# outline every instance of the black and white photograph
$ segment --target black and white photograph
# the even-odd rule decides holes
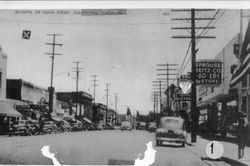
[[[153,1],[133,3],[131,7],[124,5],[111,5],[103,0],[95,7],[79,1],[70,3],[55,1],[52,6],[43,2],[26,1],[23,6],[20,0],[15,6],[13,0],[11,4],[1,2],[0,13],[0,165],[123,165],[148,166],[250,166],[250,7],[250,2],[242,1],[229,8],[223,0],[224,6],[217,6],[210,1],[209,5],[196,5],[196,1],[184,1],[190,5],[168,5]]]

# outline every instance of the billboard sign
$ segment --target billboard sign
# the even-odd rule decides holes
[[[199,85],[215,86],[219,86],[221,84],[222,68],[222,62],[218,60],[201,60],[203,61],[196,62],[196,84]]]
[[[177,101],[191,101],[191,94],[176,94],[175,99]]]

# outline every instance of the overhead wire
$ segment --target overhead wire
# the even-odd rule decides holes
[[[206,34],[209,30],[208,28],[217,15],[219,13],[220,9],[218,9],[210,21],[206,27],[198,36],[200,36]],[[191,53],[184,67],[181,67],[178,73],[178,76],[185,70],[188,64],[191,59]],[[191,40],[188,47],[188,48],[186,52],[186,53],[185,57],[181,66],[183,66],[184,63],[186,59],[191,45]],[[222,13],[219,17],[214,24],[215,25],[224,13]],[[197,43],[201,40],[199,37],[199,41],[198,39]]]

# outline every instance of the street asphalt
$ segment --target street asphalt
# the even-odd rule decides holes
[[[134,130],[130,131],[110,130],[103,130],[101,131],[93,131],[73,132],[54,134],[31,136],[25,136],[3,137],[0,138],[0,164],[12,164],[47,165],[53,164],[51,159],[44,157],[41,152],[42,147],[46,145],[50,145],[50,151],[56,153],[56,157],[61,164],[68,165],[133,165],[135,159],[139,157],[142,158],[146,149],[146,144],[150,141],[152,141],[154,146],[153,148],[157,151],[154,166],[206,166],[210,164],[203,160],[200,155],[192,151],[192,149],[187,144],[185,148],[177,144],[165,144],[162,146],[155,146],[155,135],[146,131],[138,131]]]

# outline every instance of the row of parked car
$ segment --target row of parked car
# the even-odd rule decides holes
[[[53,133],[72,132],[80,131],[93,130],[112,130],[118,128],[110,124],[105,125],[99,124],[89,123],[85,122],[85,123],[78,120],[72,121],[74,122],[69,122],[64,120],[59,122],[51,121],[47,121],[39,122],[35,120],[20,120],[15,122],[14,122],[10,125],[9,130],[9,136],[11,136],[16,135],[14,136],[23,135],[30,135],[49,134]]]

